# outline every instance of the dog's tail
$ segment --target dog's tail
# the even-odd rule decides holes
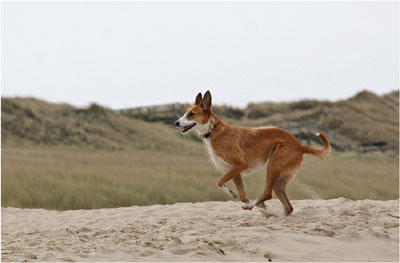
[[[306,146],[302,146],[303,152],[305,154],[312,154],[323,160],[329,157],[331,150],[330,142],[329,141],[326,136],[322,133],[317,133],[316,135],[320,137],[324,144],[324,148],[321,150],[314,149],[310,147]]]

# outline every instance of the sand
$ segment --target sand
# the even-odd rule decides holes
[[[240,202],[222,202],[180,203],[172,205],[135,206],[125,208],[65,211],[52,211],[41,209],[2,208],[2,261],[9,261],[399,261],[399,200],[383,201],[373,201],[369,200],[355,201],[342,198],[329,200],[303,200],[293,201],[294,213],[288,217],[283,215],[281,204],[275,199],[267,202],[267,212],[257,208],[250,211],[242,211]]]

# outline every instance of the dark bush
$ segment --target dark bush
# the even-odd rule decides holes
[[[305,110],[310,109],[320,104],[316,101],[306,100],[303,101],[295,102],[291,104],[290,105],[290,109],[295,110]]]
[[[250,109],[250,111],[248,113],[247,117],[251,119],[256,119],[264,117],[268,116],[267,115],[265,112],[258,108],[252,108],[254,109]]]

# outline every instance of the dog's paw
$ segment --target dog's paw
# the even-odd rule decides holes
[[[220,190],[221,190],[230,197],[234,199],[237,199],[237,194],[233,191],[226,187],[226,185],[224,185],[221,187],[220,187],[217,185]]]
[[[252,210],[252,207],[249,207],[246,205],[241,207],[243,208],[241,209],[246,210]]]
[[[243,206],[242,207],[243,210],[252,210],[252,208],[256,205],[257,201],[258,200],[254,200],[248,203]]]
[[[228,188],[231,197],[234,199],[237,199],[237,194],[233,191],[229,189]]]

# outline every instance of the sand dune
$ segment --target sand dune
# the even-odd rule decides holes
[[[172,205],[157,205],[142,207],[135,206],[126,208],[70,211],[51,211],[39,209],[2,208],[2,261],[270,261],[399,261],[399,200],[375,201],[368,200],[356,201],[340,198],[329,200],[305,200],[293,201],[294,213],[288,217],[284,216],[279,200],[267,201],[267,213],[258,208],[251,211],[243,211],[239,202],[180,203]]]

